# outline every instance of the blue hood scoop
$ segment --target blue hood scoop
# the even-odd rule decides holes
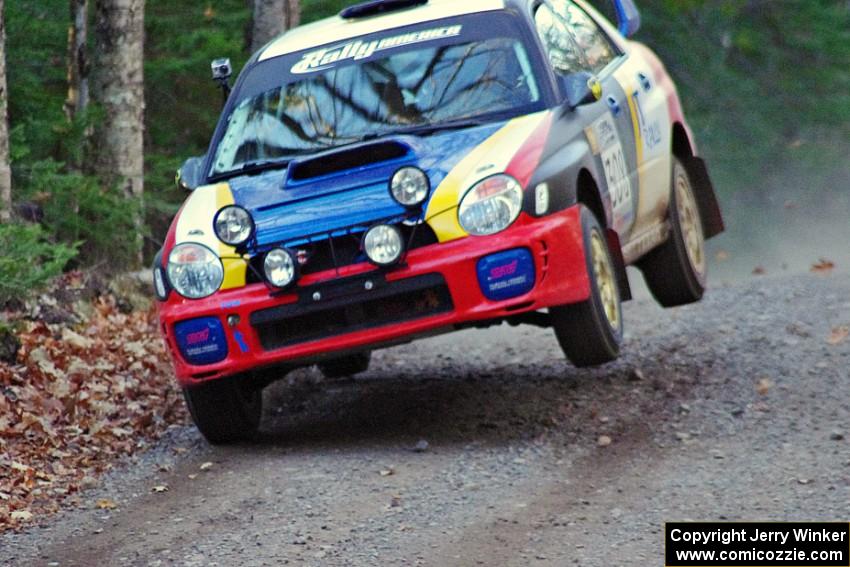
[[[299,183],[337,174],[366,169],[370,167],[412,158],[414,153],[413,149],[408,145],[396,140],[390,140],[373,143],[361,144],[318,154],[306,159],[293,161],[290,165],[288,179],[290,183]]]

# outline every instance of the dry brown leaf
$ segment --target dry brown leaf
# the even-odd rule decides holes
[[[833,328],[827,340],[827,343],[832,346],[837,346],[845,342],[850,336],[850,327],[844,326]]]
[[[811,268],[811,272],[815,273],[824,274],[828,274],[832,272],[835,268],[835,263],[827,259],[821,258],[817,263],[813,264]]]
[[[118,506],[116,502],[110,499],[105,498],[103,499],[98,499],[95,504],[98,509],[106,510],[110,510],[114,509]]]
[[[13,521],[22,521],[24,522],[32,520],[34,516],[30,511],[26,510],[18,510],[12,512],[10,516]]]
[[[769,393],[773,386],[774,385],[771,379],[766,377],[763,377],[757,381],[755,388],[757,393],[760,395],[765,396]]]

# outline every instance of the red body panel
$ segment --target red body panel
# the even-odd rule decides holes
[[[445,277],[454,305],[453,311],[425,318],[341,335],[271,351],[264,351],[249,319],[253,312],[296,302],[298,297],[293,293],[272,298],[265,284],[252,284],[243,288],[219,292],[204,300],[187,300],[172,292],[168,301],[159,305],[160,320],[181,386],[186,387],[210,380],[265,367],[288,364],[338,352],[367,348],[444,330],[466,323],[496,319],[553,306],[580,302],[589,298],[590,292],[578,206],[538,219],[523,214],[512,227],[499,234],[487,237],[470,237],[413,250],[407,255],[406,264],[387,273],[387,280],[391,282],[420,275],[438,273]],[[535,286],[529,294],[501,302],[490,301],[483,294],[478,283],[476,267],[479,259],[490,254],[525,246],[533,252],[536,276]],[[205,316],[220,317],[227,335],[228,357],[220,363],[203,366],[188,365],[177,350],[172,327],[178,322]],[[322,281],[370,272],[376,269],[367,263],[304,277],[298,285],[313,285]],[[241,321],[235,329],[228,327],[225,321],[229,315],[238,315]],[[241,348],[233,332],[240,332],[246,352]]]

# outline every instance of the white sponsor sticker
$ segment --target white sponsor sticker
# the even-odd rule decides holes
[[[405,46],[447,38],[459,36],[463,25],[435,28],[388,37],[380,40],[357,40],[340,45],[313,51],[304,55],[302,59],[291,68],[292,74],[302,74],[316,72],[329,69],[344,61],[368,59],[378,52]]]
[[[591,126],[601,157],[614,213],[615,225],[623,219],[628,218],[633,209],[633,196],[626,158],[611,113],[607,113]]]

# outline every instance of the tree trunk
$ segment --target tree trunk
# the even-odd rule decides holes
[[[8,222],[11,217],[11,175],[9,149],[8,109],[7,100],[6,57],[5,9],[4,0],[0,0],[0,222]]]
[[[89,86],[88,79],[89,69],[87,53],[88,19],[88,0],[70,0],[70,15],[71,21],[68,32],[68,67],[67,71],[68,91],[65,107],[66,116],[70,120],[87,109],[89,98]]]
[[[300,24],[300,0],[253,0],[253,24],[251,36],[251,52],[256,51],[285,31]]]
[[[92,79],[92,100],[100,106],[104,119],[95,132],[95,169],[105,182],[119,187],[128,198],[141,198],[143,191],[144,161],[144,75],[143,70],[144,48],[144,0],[95,0],[95,55]],[[142,221],[138,217],[135,222],[139,228],[139,260],[141,260],[142,243],[141,236]]]

